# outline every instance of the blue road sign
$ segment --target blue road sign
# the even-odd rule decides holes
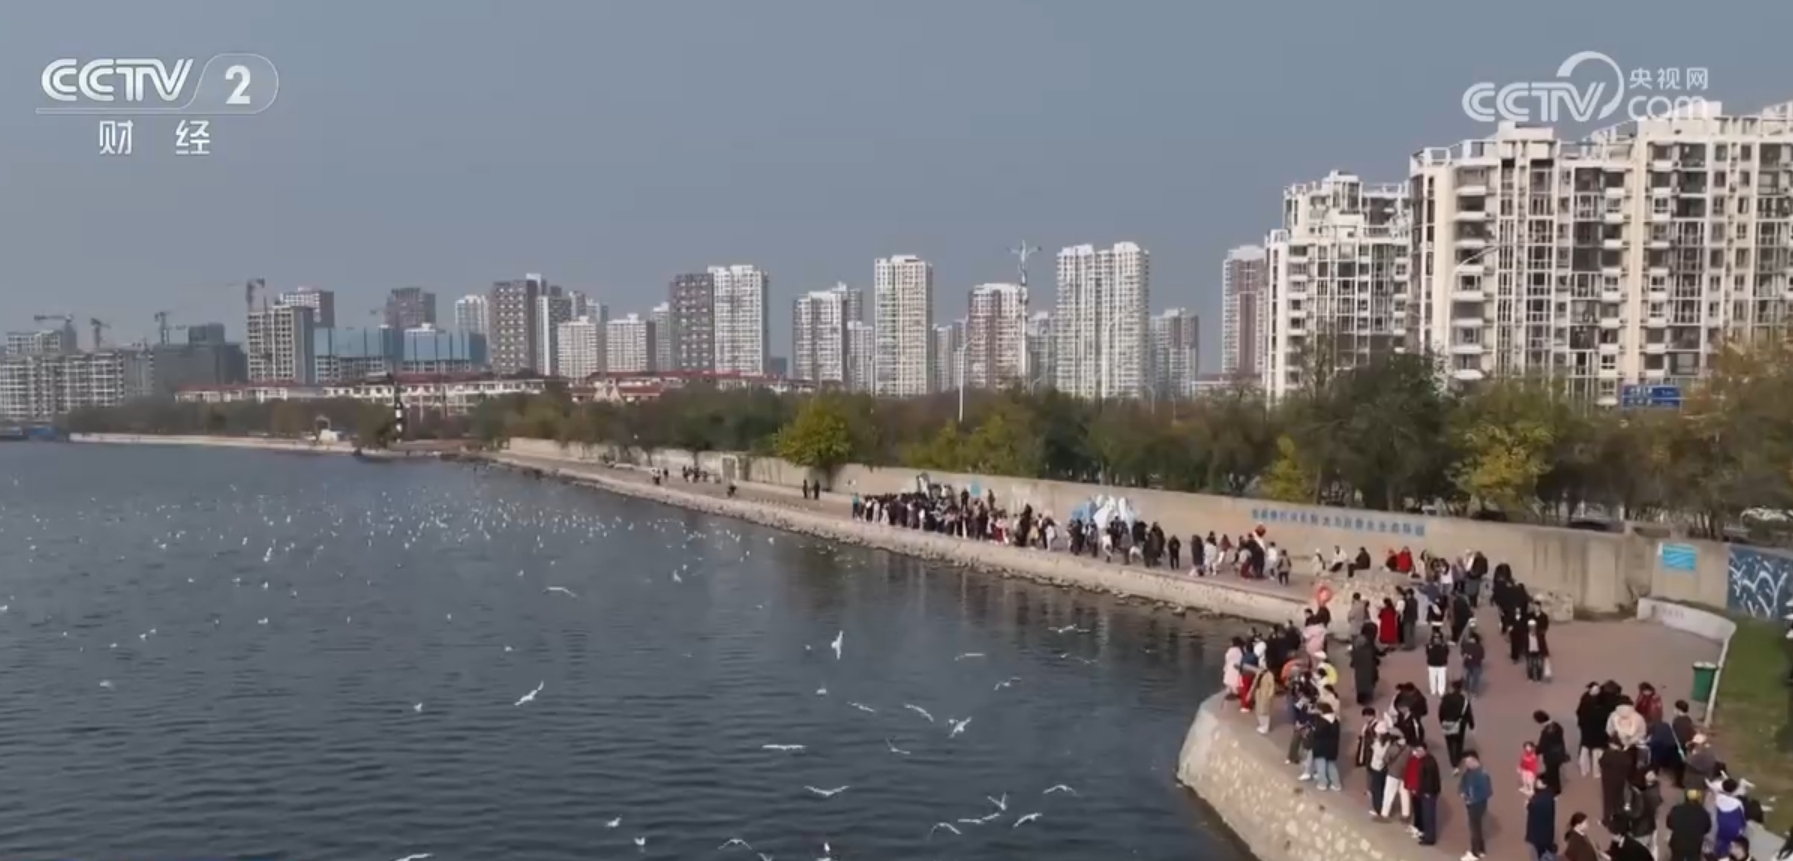
[[[1682,406],[1682,391],[1679,386],[1669,385],[1624,385],[1620,391],[1620,403],[1622,407],[1633,408],[1678,408]]]

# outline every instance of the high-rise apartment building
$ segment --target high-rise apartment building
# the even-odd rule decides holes
[[[495,282],[488,296],[489,314],[488,348],[493,371],[501,376],[524,372],[540,372],[537,363],[539,328],[537,321],[538,299],[548,291],[542,275],[532,273],[519,280]]]
[[[649,320],[644,319],[635,314],[630,314],[625,317],[609,321],[606,325],[606,347],[607,365],[609,373],[640,373],[652,370],[652,362],[656,350],[657,338],[656,326]]]
[[[1172,308],[1152,317],[1150,323],[1150,337],[1152,361],[1152,390],[1157,399],[1178,399],[1192,396],[1195,378],[1199,373],[1199,316],[1185,309]]]
[[[859,307],[858,293],[842,283],[829,290],[809,292],[793,302],[793,349],[791,357],[791,378],[821,384],[846,385],[849,379],[847,324],[856,320],[852,315]]]
[[[1502,124],[1491,137],[1418,152],[1410,161],[1415,213],[1413,331],[1419,345],[1444,355],[1450,377],[1462,381],[1521,374],[1557,379],[1569,395],[1617,406],[1623,385],[1688,386],[1709,370],[1712,357],[1727,339],[1777,335],[1793,316],[1793,102],[1749,116],[1725,116],[1719,103],[1694,113],[1621,124],[1582,141],[1558,140],[1550,129]]]
[[[1222,268],[1221,373],[1228,377],[1258,383],[1261,354],[1265,346],[1261,333],[1261,303],[1268,275],[1266,250],[1260,245],[1235,247],[1228,252]]]
[[[582,381],[606,369],[605,325],[588,316],[582,316],[559,324],[556,339],[558,357],[557,364],[563,376],[570,380]]]
[[[0,420],[19,422],[49,421],[74,409],[118,406],[130,399],[149,395],[153,376],[150,365],[153,360],[149,352],[132,350],[105,350],[89,352],[50,353],[10,356],[0,360]]]
[[[535,320],[539,330],[536,340],[537,345],[536,370],[546,376],[563,376],[558,364],[559,355],[558,340],[559,325],[573,319],[573,299],[558,287],[550,286],[544,294],[538,296]]]
[[[247,357],[249,381],[253,383],[285,382],[302,385],[315,383],[314,309],[308,306],[278,304],[271,307],[248,314],[245,350]]]
[[[714,304],[715,278],[709,272],[680,274],[674,277],[669,287],[669,297],[672,310],[672,325],[671,330],[673,369],[685,372],[708,372],[715,369],[716,357]]]
[[[872,387],[875,349],[876,349],[875,334],[871,324],[855,320],[846,323],[846,369],[848,390],[855,392],[870,392]]]
[[[652,370],[664,372],[676,370],[674,351],[676,335],[670,301],[653,307],[648,314],[648,320],[654,328],[655,342]]]
[[[1051,312],[1046,311],[1033,312],[1029,319],[1026,332],[1028,357],[1028,370],[1026,384],[1030,391],[1042,386],[1051,387],[1055,384],[1056,346]]]
[[[207,322],[209,323],[192,324],[187,327],[187,344],[221,344],[226,343],[226,333],[224,324],[220,322]]]
[[[1284,190],[1283,225],[1266,239],[1268,281],[1259,324],[1265,344],[1258,383],[1272,400],[1308,384],[1310,370],[1317,361],[1330,368],[1347,369],[1364,365],[1374,356],[1405,350],[1409,292],[1408,261],[1411,225],[1410,200],[1406,183],[1367,185],[1355,175],[1334,171],[1320,181],[1296,184]]]
[[[76,336],[72,323],[67,323],[61,328],[6,333],[6,356],[53,355],[77,351],[78,347]]]
[[[304,286],[278,295],[276,301],[279,305],[308,307],[312,309],[314,325],[319,328],[333,328],[336,324],[334,291]]]
[[[766,311],[769,277],[754,265],[733,265],[724,267],[710,267],[709,274],[713,283],[714,369],[717,373],[762,376],[767,373],[769,331]]]
[[[928,262],[910,254],[877,259],[874,265],[874,323],[876,343],[873,392],[877,395],[891,397],[913,397],[927,394],[935,371],[934,360],[927,348],[929,328],[932,324],[934,307],[932,268]]]
[[[462,297],[454,303],[454,328],[464,333],[488,334],[490,330],[490,303],[486,295],[473,294]]]
[[[971,388],[1001,388],[1013,385],[1027,385],[1030,375],[1027,334],[1028,321],[1028,288],[1015,284],[985,284],[971,288],[968,299],[968,313],[965,325],[965,383]]]
[[[966,327],[964,321],[953,321],[948,323],[931,326],[924,342],[929,356],[930,373],[929,391],[934,392],[956,391],[964,382],[964,352]]]
[[[401,331],[436,324],[438,311],[437,297],[434,293],[415,286],[392,289],[385,304],[384,315],[386,325]]]
[[[1136,397],[1144,394],[1149,380],[1149,338],[1147,319],[1150,297],[1150,255],[1136,243],[1122,242],[1103,249],[1082,245],[1062,249],[1057,258],[1057,299],[1053,317],[1057,347],[1055,374],[1056,388],[1067,393],[1086,398]]]

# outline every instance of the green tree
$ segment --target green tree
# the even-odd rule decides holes
[[[1262,489],[1269,498],[1283,502],[1312,504],[1318,492],[1318,479],[1313,469],[1306,464],[1295,440],[1287,435],[1282,435],[1275,442],[1276,455],[1263,478]]]
[[[839,404],[827,396],[817,395],[806,401],[789,424],[778,432],[775,449],[779,457],[797,465],[819,470],[830,475],[840,466],[852,461],[853,449],[849,423]]]
[[[1456,488],[1468,499],[1513,514],[1530,513],[1539,499],[1539,484],[1561,458],[1574,454],[1572,450],[1559,451],[1559,444],[1569,443],[1572,418],[1552,385],[1534,379],[1491,380],[1460,395],[1452,411],[1449,432],[1457,457],[1451,478]]]

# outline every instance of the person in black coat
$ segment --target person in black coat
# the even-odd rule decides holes
[[[1606,729],[1607,713],[1603,705],[1601,687],[1598,683],[1590,682],[1581,696],[1576,709],[1576,721],[1579,733],[1579,745],[1577,759],[1579,773],[1583,776],[1590,776],[1596,760],[1608,746],[1608,738]]]
[[[1697,789],[1689,789],[1681,802],[1670,809],[1665,822],[1669,834],[1667,861],[1701,861],[1704,842],[1712,827],[1712,819],[1701,802],[1701,792]]]
[[[1540,784],[1527,803],[1524,838],[1536,859],[1554,856],[1558,847],[1556,835],[1556,793],[1549,785]]]
[[[1569,756],[1564,729],[1544,711],[1538,710],[1533,713],[1534,722],[1540,726],[1540,733],[1536,744],[1541,766],[1538,783],[1549,788],[1559,795],[1563,787],[1561,769],[1569,760]]]
[[[1420,833],[1418,841],[1421,846],[1431,846],[1436,844],[1438,833],[1438,802],[1443,788],[1441,771],[1437,761],[1422,744],[1414,749],[1413,756],[1420,758],[1419,787],[1415,801],[1415,811]]]
[[[1321,704],[1317,719],[1313,722],[1309,740],[1309,754],[1311,758],[1305,777],[1311,777],[1318,790],[1342,790],[1338,764],[1342,743],[1342,728],[1337,716],[1329,705]]]
[[[1475,718],[1470,699],[1464,691],[1464,683],[1460,680],[1453,680],[1450,684],[1450,689],[1441,700],[1437,714],[1446,745],[1448,761],[1454,774],[1458,773],[1465,753],[1465,741],[1468,733],[1475,728]]]

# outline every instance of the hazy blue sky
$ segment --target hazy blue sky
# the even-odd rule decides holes
[[[669,275],[711,264],[755,262],[772,273],[773,353],[788,353],[790,298],[841,281],[867,286],[874,256],[914,252],[934,262],[941,318],[962,314],[969,285],[1013,278],[1009,248],[1025,239],[1045,249],[1033,265],[1034,307],[1050,307],[1051,254],[1062,245],[1135,239],[1153,253],[1153,306],[1190,305],[1203,315],[1204,364],[1217,356],[1220,261],[1227,247],[1259,240],[1276,222],[1282,186],[1342,167],[1376,180],[1402,179],[1410,151],[1485,133],[1461,112],[1460,95],[1474,81],[1547,80],[1570,53],[1600,49],[1626,67],[1707,67],[1711,95],[1735,111],[1793,98],[1793,3],[1577,2],[1094,2],[1090,0],[537,0],[10,2],[0,9],[0,328],[27,328],[35,312],[105,317],[124,338],[148,335],[161,307],[182,321],[222,320],[240,336],[244,278],[338,290],[342,320],[362,319],[390,287],[420,284],[451,300],[530,270],[598,296],[620,314],[662,301]],[[281,69],[282,93],[267,114],[216,120],[212,157],[173,157],[173,119],[140,121],[132,158],[101,158],[94,118],[36,116],[43,65],[62,57],[207,57],[226,50],[265,53]]]

